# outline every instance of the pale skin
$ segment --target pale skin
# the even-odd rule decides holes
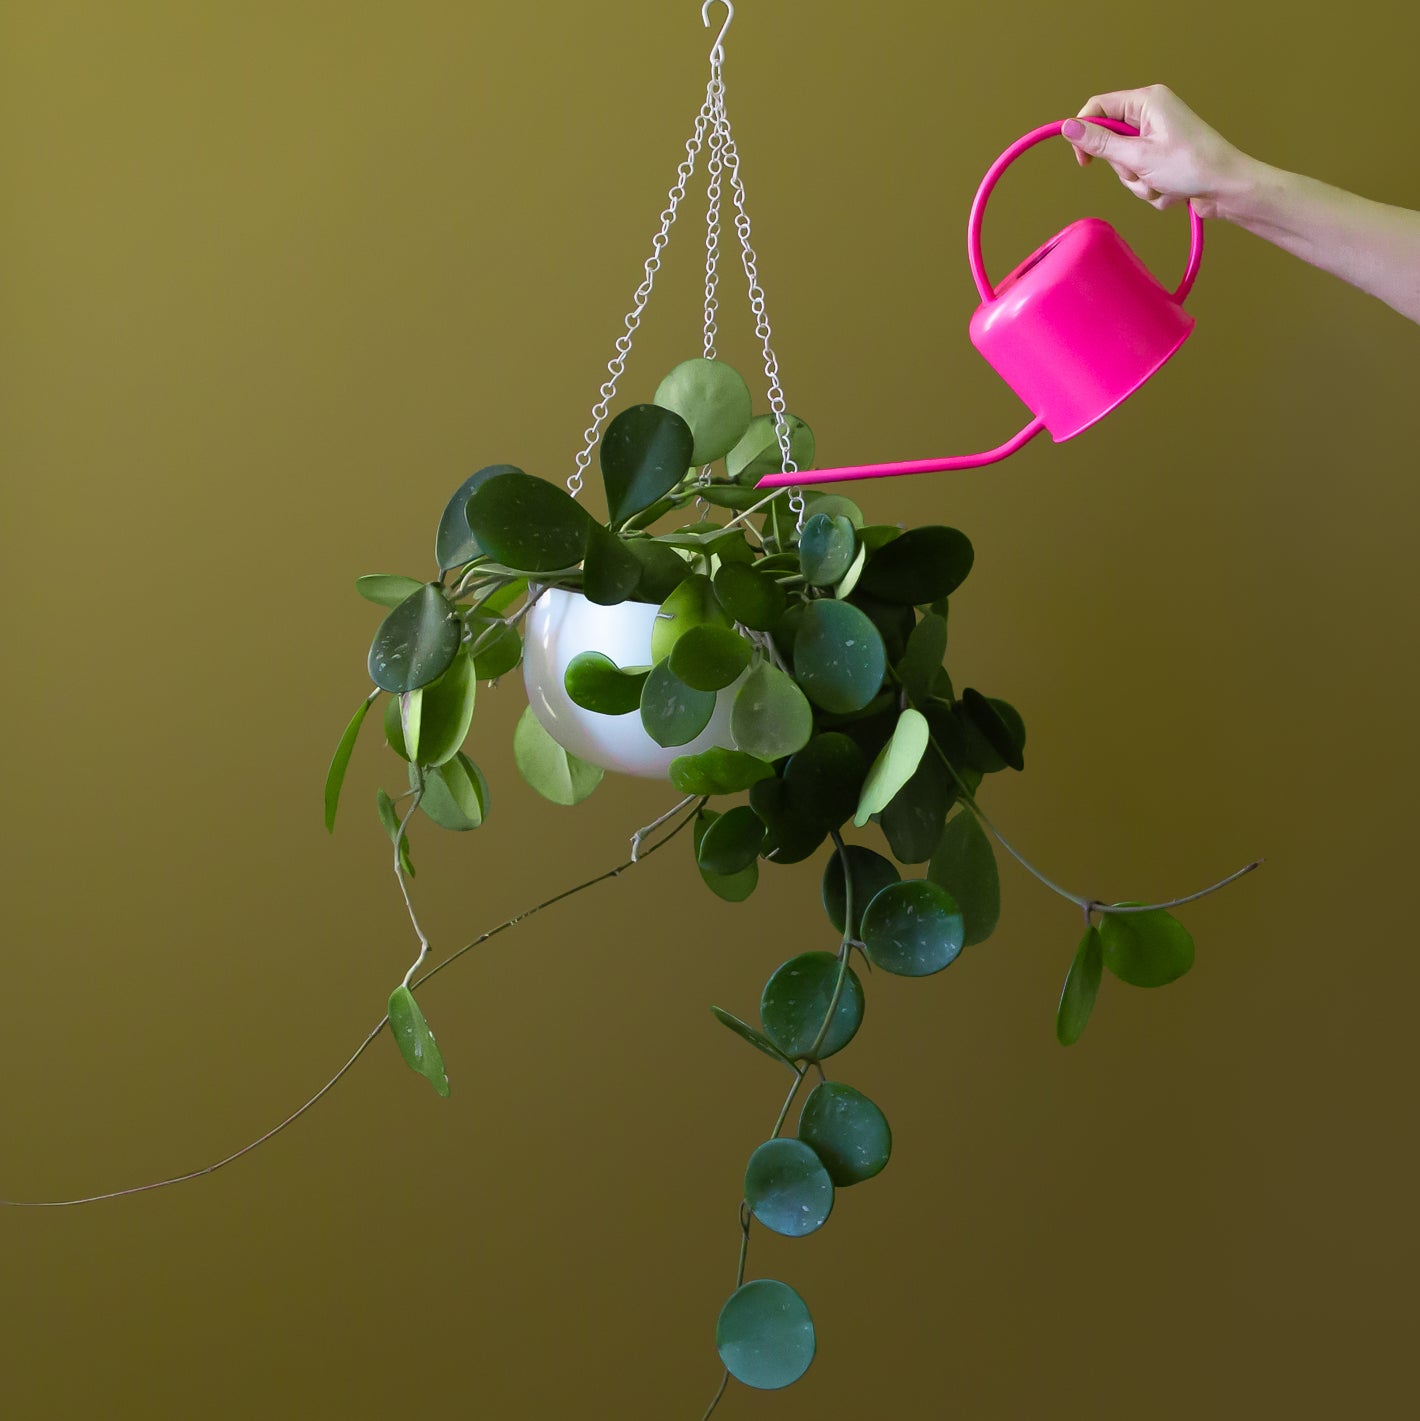
[[[1078,111],[1080,120],[1096,116],[1120,119],[1141,130],[1138,137],[1119,135],[1092,124],[1068,120],[1064,134],[1081,166],[1098,157],[1109,163],[1127,189],[1159,210],[1190,200],[1201,218],[1224,218],[1379,299],[1410,320],[1420,323],[1420,212],[1374,201],[1302,175],[1276,168],[1242,153],[1202,120],[1166,86],[1154,86],[1095,95]]]

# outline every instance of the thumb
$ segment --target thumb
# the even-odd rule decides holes
[[[1081,153],[1101,157],[1112,163],[1119,163],[1137,169],[1137,164],[1142,155],[1142,144],[1140,139],[1115,133],[1098,125],[1073,118],[1065,121],[1062,127],[1062,135]]]

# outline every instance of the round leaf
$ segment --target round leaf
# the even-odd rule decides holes
[[[809,1145],[795,1139],[776,1138],[762,1144],[753,1153],[747,1165],[744,1182],[744,1197],[754,1216],[772,1231],[788,1237],[802,1237],[819,1229],[831,1214],[834,1197],[834,1186],[829,1174],[819,1157]]]
[[[571,700],[584,709],[606,715],[622,715],[636,711],[640,706],[642,690],[649,673],[648,668],[621,669],[604,653],[587,651],[575,655],[568,664],[564,677],[564,686]]]
[[[708,867],[703,857],[704,842],[715,831],[723,816],[706,809],[698,814],[692,830],[693,844],[698,870],[707,887],[721,899],[731,902],[742,902],[750,896],[758,885],[759,873],[758,863],[753,856],[727,872],[717,872]],[[763,837],[763,826],[759,825],[759,835]]]
[[[390,996],[387,1009],[392,1034],[404,1060],[412,1070],[428,1079],[440,1096],[448,1097],[450,1088],[441,1053],[419,1005],[407,987],[400,985]]]
[[[998,868],[990,840],[974,815],[964,808],[948,821],[930,861],[927,877],[947,890],[955,900],[964,920],[964,946],[971,946],[986,940],[996,928],[1000,912],[1000,892]]]
[[[710,578],[703,574],[692,574],[684,578],[660,605],[652,631],[651,651],[653,662],[669,656],[677,641],[694,627],[709,625],[728,628],[732,623],[715,595]]]
[[[826,864],[821,886],[822,903],[829,920],[840,933],[855,939],[861,938],[861,924],[864,911],[876,895],[886,887],[900,882],[899,870],[889,859],[863,846],[849,844],[844,847],[853,888],[853,923],[851,931],[846,928],[846,899],[843,857],[836,849]]]
[[[885,887],[868,904],[862,915],[862,936],[870,961],[886,970],[902,976],[926,976],[942,970],[954,961],[963,946],[963,922],[954,899],[947,891],[929,880],[910,880]]]
[[[1101,980],[1103,963],[1103,944],[1099,930],[1091,924],[1080,944],[1064,982],[1057,1010],[1056,1031],[1059,1042],[1067,1046],[1075,1043],[1083,1032],[1093,1010]]]
[[[439,585],[431,582],[422,586],[388,613],[376,633],[367,658],[370,677],[381,689],[397,694],[409,692],[438,679],[451,664],[459,648],[461,625],[451,605]]]
[[[717,795],[737,793],[762,780],[773,778],[773,768],[765,762],[744,752],[717,747],[696,754],[678,757],[669,765],[669,777],[673,786],[684,794]]]
[[[638,562],[640,574],[635,590],[635,599],[658,605],[663,603],[692,572],[691,564],[668,545],[651,539],[640,538],[624,540],[622,545]]]
[[[517,467],[505,464],[488,466],[477,471],[463,482],[447,504],[441,517],[436,536],[436,559],[440,571],[446,571],[463,565],[480,555],[482,551],[469,525],[466,509],[467,502],[473,491],[488,480],[506,473],[523,473]]]
[[[814,586],[831,586],[845,576],[854,560],[856,549],[853,523],[846,517],[832,517],[824,513],[816,513],[806,521],[800,537],[799,548],[800,564],[805,581]]]
[[[531,707],[526,707],[515,730],[513,744],[515,764],[526,782],[539,794],[555,803],[569,806],[581,802],[593,792],[603,777],[604,771],[569,753],[553,739],[537,718]]]
[[[857,804],[867,766],[863,752],[851,737],[841,732],[833,731],[816,735],[785,765],[783,777],[795,806],[832,829],[838,827],[852,814]]]
[[[430,769],[425,776],[424,791],[420,800],[420,809],[434,822],[444,829],[455,831],[469,831],[480,827],[487,813],[489,793],[487,784],[481,770],[461,751],[446,763]]]
[[[585,555],[592,524],[588,515],[563,488],[515,470],[489,479],[474,489],[466,503],[467,522],[482,549],[497,562],[521,572],[538,573],[560,570],[579,564]]]
[[[704,465],[724,457],[743,437],[751,420],[752,402],[749,390],[742,376],[724,362],[701,357],[685,361],[678,365],[663,379],[654,396],[654,404],[676,412],[686,423],[693,433],[693,453],[689,463]]]
[[[787,598],[784,590],[774,579],[743,563],[728,562],[723,564],[714,575],[713,586],[718,599],[732,619],[746,627],[761,631],[771,631],[785,610]]]
[[[741,675],[749,664],[752,648],[746,640],[730,628],[713,625],[702,625],[688,629],[676,642],[669,656],[670,669],[682,682],[696,690],[712,693],[728,686]]]
[[[888,548],[869,558],[859,584],[860,589],[883,600],[899,604],[924,605],[949,595],[963,582],[973,566],[974,551],[968,538],[957,529],[941,526],[928,526],[908,530],[892,541]]]
[[[741,483],[752,483],[769,473],[783,472],[783,459],[777,436],[774,415],[761,413],[751,420],[742,438],[726,457],[726,469],[729,477]],[[797,469],[806,470],[813,466],[816,450],[812,429],[795,415],[786,415],[791,456]]]
[[[763,991],[760,1007],[762,1024],[766,1035],[782,1053],[794,1060],[807,1057],[824,1024],[841,969],[837,957],[830,952],[814,951],[798,955],[781,965],[770,978]],[[813,1059],[824,1059],[846,1046],[861,1026],[865,999],[857,974],[848,966],[839,1000],[828,1032]]]
[[[658,662],[648,674],[642,688],[639,702],[642,725],[653,740],[664,748],[684,745],[695,739],[708,725],[715,708],[717,694],[695,689],[685,684],[671,669],[669,658]]]
[[[821,1161],[835,1187],[846,1187],[870,1179],[882,1171],[891,1154],[891,1131],[883,1113],[866,1095],[843,1083],[824,1081],[811,1092],[801,1113],[797,1137],[812,1148]]]
[[[810,516],[822,514],[834,519],[847,518],[856,531],[864,526],[864,516],[858,504],[846,496],[809,489],[805,491],[806,510]],[[901,531],[894,526],[894,534]]]
[[[939,755],[929,749],[911,777],[879,814],[878,821],[893,855],[901,864],[923,863],[931,858],[943,835],[946,817],[955,798],[955,787],[947,768]]]
[[[915,709],[907,708],[900,713],[892,737],[877,757],[864,782],[854,819],[855,827],[863,827],[872,815],[880,812],[916,772],[928,745],[929,731],[925,717]]]
[[[517,628],[501,620],[493,621],[479,618],[469,622],[475,634],[474,668],[477,679],[488,681],[495,680],[516,668],[522,658],[523,644]]]
[[[947,620],[943,617],[929,613],[918,622],[909,636],[906,647],[896,667],[897,674],[909,699],[915,704],[925,702],[934,693],[937,675],[941,671],[948,640]]]
[[[807,858],[816,851],[828,832],[828,826],[822,819],[806,810],[788,784],[782,779],[770,777],[750,787],[749,804],[766,826],[767,834],[762,856],[778,864],[791,864]]]
[[[762,660],[753,667],[736,693],[732,709],[731,730],[737,747],[770,762],[795,753],[807,746],[813,729],[813,713],[808,701],[791,677],[767,661]],[[689,636],[677,645],[677,652],[690,640]]]
[[[1114,913],[1104,910],[1099,927],[1103,948],[1103,961],[1112,973],[1128,984],[1139,987],[1159,987],[1176,980],[1192,968],[1195,955],[1194,941],[1187,930],[1165,910],[1156,909],[1140,912]]]
[[[1024,727],[1014,709],[1003,702],[988,698],[968,686],[962,693],[960,707],[969,729],[977,731],[1001,762],[1018,771],[1023,770]],[[997,767],[978,756],[979,768],[989,771]]]
[[[634,515],[645,510],[685,478],[692,463],[694,443],[690,427],[679,414],[655,404],[638,404],[621,411],[610,423],[601,440],[600,461],[611,524],[617,528]]]
[[[755,863],[765,836],[765,825],[748,805],[739,805],[716,817],[707,826],[697,848],[697,861],[703,870],[718,875],[733,875]]]
[[[628,600],[638,587],[642,576],[642,564],[620,537],[592,521],[589,526],[589,534],[583,570],[583,592],[587,600],[597,605],[612,606]]]
[[[804,610],[793,645],[795,679],[813,702],[829,712],[841,714],[856,711],[867,705],[880,688],[886,668],[886,653],[882,637],[864,612],[850,603],[824,599],[811,602]]]
[[[816,1343],[812,1318],[801,1297],[789,1286],[773,1279],[756,1279],[739,1287],[722,1308],[716,1327],[716,1346],[725,1369],[741,1383],[758,1389],[771,1390],[787,1387],[804,1375],[814,1358]]]

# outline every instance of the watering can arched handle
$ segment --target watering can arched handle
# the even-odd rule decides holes
[[[979,186],[970,211],[967,238],[970,268],[983,302],[995,300],[996,292],[985,271],[980,242],[982,222],[988,198],[1007,167],[1029,148],[1061,133],[1065,120],[1047,124],[1028,133],[1011,144],[990,167]],[[1171,296],[1175,302],[1182,303],[1194,284],[1203,251],[1203,222],[1190,202],[1188,208],[1190,228],[1190,251],[1183,279]],[[1138,129],[1120,120],[1097,117],[1082,120],[1128,136],[1138,136]]]

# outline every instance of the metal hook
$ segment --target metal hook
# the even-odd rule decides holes
[[[724,57],[723,43],[734,16],[734,6],[731,0],[722,0],[728,13],[710,53],[710,63],[715,64],[723,63]],[[711,24],[710,9],[715,0],[706,0],[702,7],[702,20],[705,27],[709,28]]]

